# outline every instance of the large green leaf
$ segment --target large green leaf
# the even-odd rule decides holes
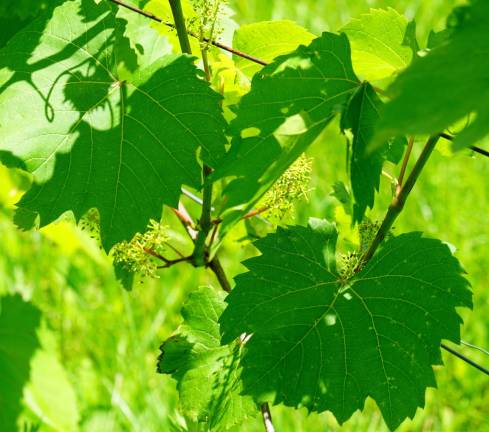
[[[31,358],[39,345],[36,329],[39,325],[41,316],[39,310],[29,303],[24,301],[19,295],[2,297],[0,304],[0,431],[15,431],[17,417],[21,410],[21,401],[23,388],[29,377]]]
[[[352,59],[355,72],[365,79],[376,80],[386,78],[408,66],[417,50],[417,45],[414,32],[414,24],[409,24],[406,18],[393,9],[389,7],[387,10],[375,9],[357,19],[353,19],[341,29],[349,38],[352,49]]]
[[[127,38],[125,20],[117,19],[105,1],[96,6],[91,0],[67,2],[56,10],[45,31],[43,22],[36,22],[17,34],[0,54],[0,65],[6,66],[0,71],[0,150],[9,152],[25,161],[28,170],[33,173],[35,184],[19,203],[20,208],[40,214],[41,225],[46,225],[68,210],[72,210],[78,219],[91,207],[99,208],[103,246],[108,249],[116,242],[129,239],[137,232],[143,232],[150,218],[160,219],[162,203],[176,207],[182,183],[199,189],[201,181],[198,150],[207,164],[214,167],[224,153],[224,122],[219,105],[220,98],[201,77],[191,58],[183,56],[167,56],[151,66],[141,69],[138,60],[149,59],[134,52]],[[24,46],[32,44],[34,38],[38,44],[29,57],[24,55]]]
[[[307,45],[316,37],[304,28],[291,21],[283,20],[281,21],[268,21],[255,23],[241,26],[234,34],[233,43],[233,48],[256,57],[264,61],[269,62],[273,61],[276,57],[289,53],[294,50],[300,45]],[[245,75],[252,76],[261,69],[261,66],[251,61],[238,56],[234,56],[234,60],[239,68]]]
[[[206,286],[192,293],[182,311],[184,321],[177,333],[162,345],[158,366],[159,372],[172,375],[178,382],[178,388],[180,395],[180,405],[182,413],[193,422],[204,423],[212,430],[225,430],[246,418],[254,416],[257,406],[249,396],[240,396],[241,388],[239,361],[241,354],[241,346],[237,342],[221,347],[218,320],[225,307],[224,295]]]
[[[223,232],[251,208],[282,174],[319,135],[335,115],[342,110],[352,93],[360,84],[352,70],[349,45],[346,36],[329,33],[324,33],[321,37],[316,39],[308,46],[301,46],[293,52],[278,58],[254,76],[251,91],[244,96],[237,110],[237,116],[231,125],[233,140],[231,150],[216,171],[215,179],[230,176],[234,178],[224,190],[225,202],[223,210]]]
[[[368,395],[376,401],[388,426],[393,430],[407,417],[413,417],[417,408],[424,405],[426,387],[436,385],[432,365],[441,364],[440,343],[443,338],[458,343],[461,319],[455,309],[459,306],[471,307],[471,294],[459,264],[446,245],[438,240],[423,238],[420,233],[405,234],[387,241],[384,246],[362,270],[350,280],[341,280],[336,268],[335,249],[337,234],[334,226],[324,221],[312,220],[309,227],[294,226],[282,229],[255,243],[262,255],[244,262],[250,271],[236,277],[236,286],[227,298],[228,306],[220,320],[224,344],[244,333],[251,334],[242,363],[244,392],[259,401],[267,400],[295,407],[302,406],[318,411],[330,410],[342,424],[358,409],[362,408]]]
[[[424,57],[416,61],[403,73],[397,79],[387,91],[393,100],[386,107],[382,123],[383,131],[382,137],[394,134],[437,134],[469,114],[473,115],[473,122],[459,134],[454,143],[456,149],[469,146],[489,133],[489,59],[489,2],[482,0],[476,0],[468,11],[467,18],[458,28],[454,29],[446,41],[438,45]]]

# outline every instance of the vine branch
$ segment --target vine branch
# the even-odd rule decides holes
[[[261,405],[261,410],[265,428],[266,432],[275,432],[275,429],[272,420],[271,414],[268,403],[265,403]]]
[[[199,230],[195,242],[194,251],[192,255],[192,261],[195,266],[200,266],[205,265],[212,270],[223,290],[229,293],[231,290],[231,285],[217,256],[214,257],[211,261],[207,261],[206,239],[213,225],[211,216],[212,206],[212,183],[206,181],[209,176],[212,172],[211,168],[204,164],[203,169],[203,185],[202,212],[199,224]],[[182,52],[191,54],[191,49],[180,0],[169,0],[171,7],[175,23],[175,27],[177,31]],[[266,432],[275,432],[268,403],[261,404],[261,410]],[[206,74],[209,79],[207,67]]]
[[[178,218],[185,229],[190,238],[194,242],[197,236],[197,232],[194,228],[195,225],[189,213],[181,201],[179,204],[178,209],[171,209]]]
[[[398,194],[402,185],[407,168],[408,163],[411,155],[414,143],[414,136],[411,136],[409,140],[408,144],[404,157],[401,169],[398,180],[397,192],[396,193]]]
[[[206,181],[212,171],[210,167],[204,164],[203,169],[203,186],[202,211],[199,223],[199,227],[195,242],[194,251],[192,255],[193,264],[197,267],[206,265],[206,239],[212,227],[211,219],[212,189],[212,183]],[[174,28],[176,29],[182,53],[192,55],[192,51],[183,13],[181,2],[180,0],[169,0],[170,5],[174,21]]]
[[[212,228],[211,209],[213,188],[212,183],[207,181],[208,177],[212,173],[212,169],[206,165],[203,166],[203,200],[201,217],[199,223],[199,231],[195,243],[194,251],[193,253],[194,265],[199,266],[205,265],[206,259],[206,240],[210,231]]]
[[[403,209],[406,201],[436,145],[441,135],[437,135],[429,138],[423,150],[411,172],[405,183],[399,189],[392,201],[381,225],[377,233],[368,250],[360,260],[355,270],[357,274],[365,264],[369,262],[383,241],[397,218]]]
[[[231,292],[231,285],[220,262],[220,260],[215,257],[208,263],[208,268],[212,270],[216,277],[222,289],[228,293]]]
[[[179,259],[170,260],[166,258],[152,249],[148,248],[144,248],[145,253],[146,253],[163,262],[164,262],[164,265],[159,266],[156,268],[161,269],[168,268],[173,266],[182,262],[190,262],[191,257],[187,257],[183,256],[179,251],[178,254],[181,255]]]
[[[192,52],[184,17],[181,2],[180,0],[169,0],[170,5],[175,24],[174,27],[176,30],[182,52],[187,54],[192,55]]]

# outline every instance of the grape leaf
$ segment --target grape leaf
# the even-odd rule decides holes
[[[352,69],[347,36],[325,33],[307,46],[301,46],[292,53],[282,56],[256,74],[253,79],[251,91],[243,97],[237,109],[237,116],[230,125],[233,138],[231,149],[213,176],[217,179],[229,176],[234,178],[224,190],[224,200],[222,234],[255,204],[271,186],[320,134],[335,115],[341,111],[355,89],[360,85]]]
[[[471,145],[489,133],[489,111],[487,102],[489,95],[489,57],[487,53],[489,49],[489,2],[483,0],[473,1],[471,8],[466,9],[467,16],[450,34],[446,39],[404,71],[388,89],[388,94],[393,98],[386,106],[377,143],[387,136],[395,134],[434,134],[442,131],[464,117],[473,114],[474,120],[455,138],[454,147],[458,149]]]
[[[36,330],[40,322],[41,315],[38,309],[31,304],[25,301],[18,295],[1,297],[0,307],[0,430],[5,431],[16,431],[16,420],[21,410],[21,401],[24,384],[29,380],[30,361],[35,351],[39,346]]]
[[[246,53],[267,62],[273,61],[277,56],[289,53],[297,48],[301,44],[306,45],[312,42],[315,36],[304,28],[291,21],[285,20],[279,21],[270,21],[260,22],[242,26],[235,32],[233,40],[233,48]],[[246,75],[250,77],[260,70],[262,66],[243,58],[235,55],[234,60],[239,69]]]
[[[162,344],[158,367],[159,373],[170,374],[178,381],[181,412],[188,418],[195,422],[207,423],[210,429],[226,430],[249,416],[253,416],[257,410],[256,405],[250,397],[240,395],[241,387],[239,361],[241,354],[240,344],[234,343],[221,347],[218,320],[225,306],[224,295],[208,287],[202,287],[192,293],[182,311],[184,322],[180,327],[178,333]]]
[[[440,343],[443,338],[459,343],[461,319],[454,308],[460,306],[471,307],[471,294],[459,264],[446,245],[438,240],[423,238],[420,233],[408,233],[388,240],[361,272],[348,281],[341,280],[336,269],[335,253],[337,233],[333,225],[325,221],[311,220],[309,227],[294,226],[282,229],[255,243],[262,255],[244,262],[249,271],[235,278],[236,286],[226,299],[228,306],[220,320],[223,343],[227,343],[245,332],[253,335],[246,345],[246,350],[242,361],[244,394],[250,394],[259,402],[267,400],[295,407],[303,406],[316,411],[330,410],[342,424],[358,409],[362,408],[368,395],[376,401],[388,426],[393,430],[407,417],[413,417],[418,407],[423,407],[426,387],[436,385],[432,365],[441,363]]]
[[[373,9],[367,14],[363,14],[360,18],[352,20],[340,30],[348,36],[351,46],[353,67],[357,74],[368,80],[378,80],[386,78],[408,66],[417,50],[417,45],[414,33],[414,24],[409,25],[407,19],[391,7],[386,10],[380,9]]]
[[[367,146],[374,135],[375,129],[380,117],[379,112],[383,104],[370,84],[365,83],[355,92],[342,116],[342,130],[351,129],[353,136],[350,163],[350,173],[352,189],[355,200],[353,211],[353,222],[361,222],[367,208],[373,208],[375,192],[379,190],[380,178],[384,161],[388,158],[389,142],[385,143],[382,147],[376,148],[373,152],[367,153]]]
[[[210,89],[189,56],[167,56],[145,69],[134,69],[141,57],[131,51],[125,32],[124,21],[117,19],[105,1],[95,6],[91,1],[69,1],[56,9],[45,33],[43,23],[35,22],[15,36],[0,53],[0,65],[6,65],[0,72],[0,149],[22,159],[34,177],[34,185],[18,204],[21,209],[39,213],[42,226],[51,222],[66,210],[72,210],[77,219],[94,206],[100,211],[102,243],[106,250],[119,241],[130,239],[135,233],[144,231],[150,218],[160,219],[162,203],[176,207],[182,183],[199,189],[201,180],[197,151],[208,165],[215,166],[224,154],[225,124],[219,105],[221,97]],[[30,43],[30,38],[40,38],[40,43],[27,60],[22,53],[24,45]],[[119,78],[122,63],[125,77],[128,71],[134,72],[128,81]]]

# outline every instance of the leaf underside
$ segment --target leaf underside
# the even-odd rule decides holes
[[[370,396],[376,401],[388,426],[394,430],[406,417],[413,417],[417,408],[424,405],[426,387],[436,386],[432,365],[441,364],[440,343],[443,338],[458,343],[461,320],[455,308],[459,306],[471,307],[471,294],[458,262],[442,242],[422,237],[420,233],[405,234],[389,240],[360,273],[348,282],[341,282],[336,268],[335,249],[337,234],[334,226],[324,221],[312,220],[309,227],[294,226],[282,229],[255,243],[262,255],[244,262],[249,271],[236,277],[236,286],[227,299],[228,305],[220,321],[224,344],[245,332],[253,335],[248,343],[242,363],[244,392],[259,401],[271,401],[295,407],[303,406],[315,411],[330,410],[342,424],[358,409],[362,409],[366,398]]]

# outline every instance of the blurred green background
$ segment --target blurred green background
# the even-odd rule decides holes
[[[28,180],[20,173],[0,166],[0,295],[19,293],[41,310],[43,318],[39,334],[42,346],[32,360],[30,381],[24,390],[23,412],[18,423],[23,430],[107,432],[130,431],[140,432],[184,430],[184,421],[177,412],[178,397],[174,381],[169,377],[156,374],[156,360],[160,343],[172,334],[181,321],[179,311],[189,292],[201,285],[217,285],[211,274],[182,265],[162,272],[159,279],[145,280],[137,284],[132,292],[123,291],[115,280],[111,264],[88,234],[64,219],[37,232],[19,232],[12,222],[14,204],[28,185]],[[465,267],[474,290],[474,312],[461,311],[465,320],[462,339],[489,348],[489,283],[487,272],[489,265],[489,233],[487,227],[489,211],[489,159],[466,152],[451,154],[443,141],[429,163],[395,228],[395,232],[420,231],[448,242],[457,248],[456,254]],[[453,0],[395,0],[389,1],[315,0],[235,0],[228,3],[236,11],[235,20],[240,24],[272,19],[290,19],[318,34],[324,30],[337,30],[350,19],[375,7],[392,7],[410,18],[416,18],[422,47],[431,28],[441,29],[451,8],[460,2]],[[401,426],[401,431],[489,431],[489,378],[443,352],[446,367],[437,368],[438,390],[428,390],[426,408]],[[294,222],[304,224],[310,216],[337,219],[340,226],[345,220],[341,205],[331,194],[333,184],[338,181],[346,181],[344,140],[337,134],[338,126],[333,123],[308,153],[313,159],[313,176],[309,200],[297,204]],[[308,416],[306,412],[274,407],[273,414],[277,431],[386,431],[374,403],[369,400],[363,413],[357,413],[341,428],[328,413]],[[243,271],[239,261],[255,253],[251,244],[236,241],[245,231],[241,226],[237,233],[226,241],[220,254],[225,268],[231,276]],[[391,183],[384,177],[380,194],[370,217],[373,221],[381,219],[389,203]],[[258,417],[236,427],[237,431],[262,431],[262,420]],[[482,364],[489,365],[489,357],[473,349],[457,348]],[[178,223],[168,214],[167,220],[178,243],[183,241]],[[397,167],[385,167],[392,174],[397,176]],[[199,209],[189,206],[196,216]]]

